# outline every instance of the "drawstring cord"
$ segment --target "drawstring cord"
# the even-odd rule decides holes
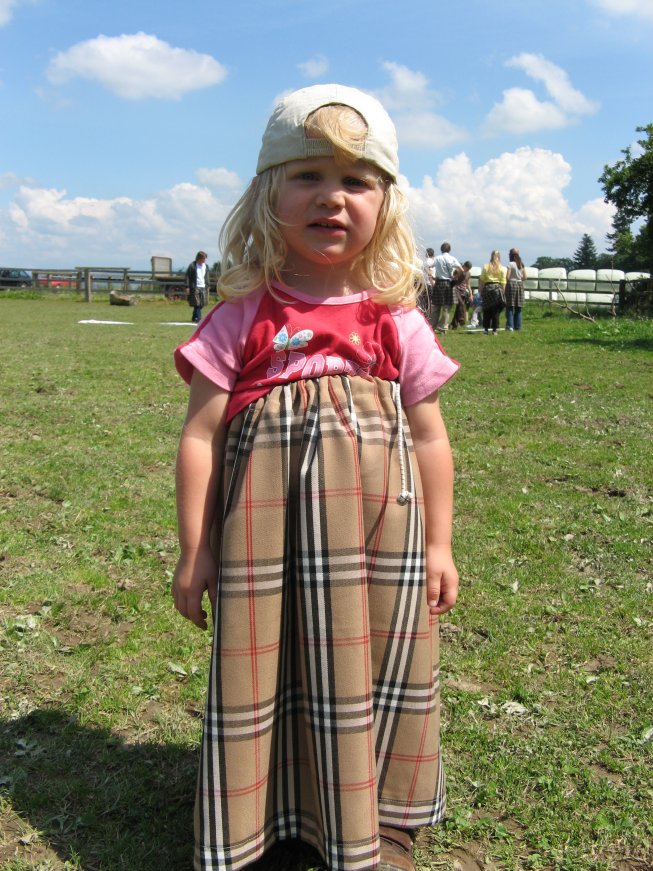
[[[400,472],[401,490],[396,500],[399,505],[405,505],[413,499],[413,494],[407,488],[406,463],[406,457],[408,450],[403,422],[403,417],[400,386],[398,382],[393,382],[393,397],[397,415],[398,437],[399,462]]]

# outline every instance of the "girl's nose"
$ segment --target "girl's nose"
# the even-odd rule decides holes
[[[320,186],[320,188],[317,193],[316,200],[318,205],[330,207],[340,206],[344,200],[344,192],[341,186],[330,184],[325,184]]]

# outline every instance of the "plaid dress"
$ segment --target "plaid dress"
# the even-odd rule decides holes
[[[257,858],[278,839],[299,838],[315,846],[333,871],[373,870],[379,862],[378,824],[412,828],[437,822],[444,815],[444,775],[439,752],[438,624],[426,605],[420,482],[396,383],[380,379],[332,375],[279,385],[239,413],[231,424],[227,440],[218,549],[220,570],[214,639],[196,805],[195,869],[240,869]],[[404,487],[415,495],[407,504],[399,504],[397,497]]]

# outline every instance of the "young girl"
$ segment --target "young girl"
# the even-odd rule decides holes
[[[499,316],[505,305],[506,268],[501,265],[500,252],[493,249],[489,262],[484,265],[479,278],[479,290],[482,302],[483,312],[483,324],[484,334],[488,336],[490,328],[494,336],[498,336]]]
[[[507,268],[506,299],[506,331],[521,330],[522,324],[522,310],[524,303],[524,281],[526,277],[526,271],[518,249],[514,248],[509,251],[509,263]]]
[[[256,176],[228,219],[221,235],[224,269],[218,289],[223,300],[207,316],[191,339],[176,350],[176,366],[192,387],[176,465],[181,554],[172,586],[176,609],[202,629],[208,626],[201,599],[208,592],[214,618],[214,641],[196,802],[196,869],[240,869],[277,841],[296,837],[317,847],[330,869],[411,869],[412,829],[440,821],[444,811],[444,779],[438,746],[438,616],[453,607],[459,583],[451,552],[453,470],[450,448],[438,404],[438,390],[459,365],[445,356],[414,302],[420,270],[397,184],[398,163],[394,125],[374,98],[344,86],[320,85],[293,93],[277,105],[263,137]]]

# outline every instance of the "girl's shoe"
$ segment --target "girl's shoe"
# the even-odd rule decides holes
[[[380,826],[379,831],[381,843],[381,855],[378,867],[379,871],[417,871],[412,858],[413,834],[410,830],[398,829],[386,826]]]

